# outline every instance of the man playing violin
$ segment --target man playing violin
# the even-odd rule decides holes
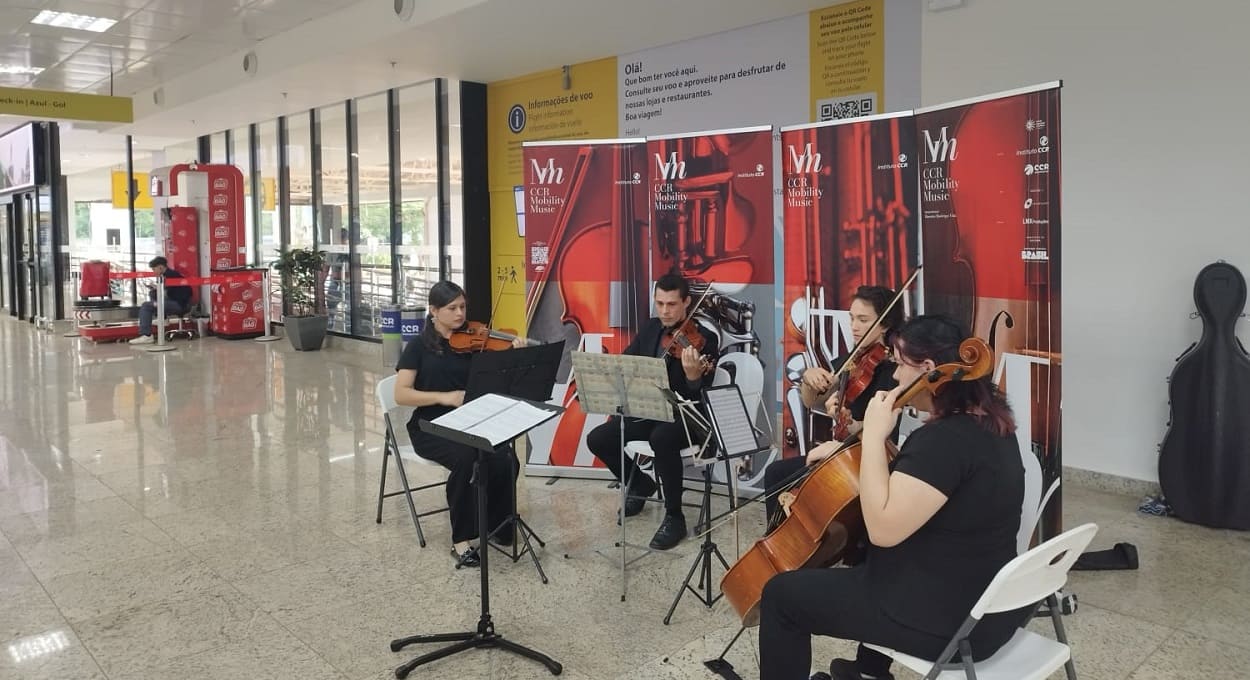
[[[654,286],[655,316],[644,323],[623,353],[637,356],[664,357],[667,367],[669,388],[686,399],[697,400],[703,388],[711,386],[714,375],[709,369],[718,352],[718,339],[715,333],[692,322],[702,338],[702,350],[686,345],[677,360],[669,350],[674,339],[672,333],[686,321],[690,302],[689,283],[680,275],[671,273],[660,277]],[[664,491],[665,517],[650,543],[652,549],[666,550],[675,546],[689,534],[682,510],[683,474],[681,450],[691,445],[679,416],[673,423],[625,418],[624,437],[626,441],[647,440],[654,453],[654,468]],[[634,460],[625,456],[625,470],[621,470],[620,425],[613,417],[588,433],[586,441],[588,448],[627,488],[624,516],[634,516],[642,511],[646,499],[655,493],[657,484],[640,469]],[[690,424],[692,436],[697,428]]]
[[[960,363],[959,346],[970,335],[964,327],[946,317],[921,315],[891,335],[896,363],[894,377],[903,387],[873,393],[865,414],[857,492],[870,545],[864,563],[850,568],[793,570],[775,575],[764,585],[760,607],[760,659],[762,680],[809,680],[812,635],[822,635],[888,647],[924,659],[937,659],[999,569],[1014,558],[1024,492],[1024,474],[1012,410],[989,376],[938,383],[932,392],[920,380]],[[970,633],[971,655],[977,661],[993,655],[1030,616],[1029,607],[985,616]],[[856,660],[835,659],[829,670],[833,680],[890,679],[890,658],[860,644]],[[909,436],[895,458],[890,460],[887,441],[901,413],[900,394],[915,392],[910,404],[929,414],[929,419]]]
[[[879,391],[892,389],[898,385],[893,377],[894,365],[888,359],[877,361],[866,387],[843,408],[839,402],[840,395],[835,374],[849,358],[849,354],[834,359],[832,372],[817,365],[809,368],[803,374],[799,395],[808,409],[821,405],[830,416],[848,420],[847,429],[850,433],[859,432],[869,401]],[[879,286],[862,286],[857,289],[850,306],[852,340],[856,346],[861,346],[857,358],[866,356],[875,349],[878,357],[886,350],[885,338],[888,332],[901,326],[903,321],[902,305],[889,306],[896,295],[894,290]],[[821,443],[810,450],[805,458],[798,456],[775,461],[765,469],[766,509],[769,532],[783,519],[779,492],[794,482],[802,469],[824,460],[843,444],[836,440]],[[897,429],[892,438],[897,442]],[[886,315],[877,323],[884,311]]]
[[[462,567],[480,565],[479,549],[470,543],[478,537],[477,501],[472,478],[477,450],[421,430],[417,424],[421,419],[432,420],[463,405],[473,354],[454,351],[449,341],[456,330],[466,327],[466,297],[463,289],[451,281],[440,281],[431,287],[428,296],[429,315],[420,334],[407,344],[398,362],[394,394],[397,405],[416,407],[407,427],[416,454],[449,469],[446,490],[453,544],[452,553]],[[515,537],[512,524],[501,525],[511,513],[519,464],[509,444],[510,454],[487,456],[488,526],[497,527],[491,537],[498,543],[510,546]],[[513,346],[522,346],[524,339],[513,340]]]

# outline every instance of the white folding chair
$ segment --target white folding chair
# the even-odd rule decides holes
[[[1002,567],[937,660],[928,661],[870,643],[865,646],[889,656],[908,668],[923,675],[924,680],[953,680],[966,677],[970,680],[1043,680],[1070,661],[1071,653],[1059,618],[1056,594],[1067,581],[1068,571],[1095,535],[1098,526],[1087,523],[1059,535],[1020,555]],[[974,663],[968,637],[975,625],[987,614],[1014,610],[1044,601],[1049,604],[1056,629],[1058,642],[1022,628],[989,659]],[[957,651],[960,656],[959,663],[949,663]],[[1069,678],[1075,679],[1074,669],[1068,665]]]
[[[383,500],[403,493],[421,546],[425,547],[426,543],[420,522],[421,517],[448,511],[448,507],[418,513],[412,498],[412,492],[430,489],[446,485],[446,479],[416,487],[410,487],[403,463],[405,458],[426,465],[440,467],[437,463],[418,456],[412,444],[404,445],[400,444],[393,431],[391,415],[397,408],[394,398],[394,385],[397,376],[390,376],[378,382],[376,389],[376,396],[383,415],[385,428],[384,459],[379,489],[376,522],[380,524],[382,520]],[[395,460],[403,488],[397,491],[385,493],[385,483],[388,463],[393,455]]]

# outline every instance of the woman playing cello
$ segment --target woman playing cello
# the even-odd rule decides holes
[[[870,543],[864,563],[851,568],[801,569],[776,575],[764,586],[761,604],[760,651],[762,680],[807,680],[811,669],[811,635],[822,635],[886,646],[921,658],[936,659],[997,571],[1016,555],[1024,476],[1011,408],[988,377],[944,384],[933,394],[921,391],[910,403],[931,415],[927,422],[908,437],[894,461],[888,460],[887,441],[900,415],[894,400],[905,388],[939,365],[959,360],[958,346],[970,333],[948,318],[923,315],[907,323],[892,338],[898,388],[875,393],[867,408],[861,438],[859,500]],[[1028,608],[986,616],[970,635],[974,659],[987,658],[1005,644],[1030,613]],[[891,678],[889,658],[860,645],[856,660],[837,659],[829,670],[834,680]]]

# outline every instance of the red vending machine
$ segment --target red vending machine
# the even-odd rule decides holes
[[[151,192],[158,217],[158,241],[165,243],[166,256],[174,267],[188,277],[223,274],[246,274],[254,271],[255,282],[197,287],[195,298],[211,317],[210,327],[214,333],[230,338],[264,335],[263,314],[257,317],[250,311],[263,295],[262,270],[246,270],[246,247],[243,174],[233,165],[191,163],[156,169],[151,174]]]

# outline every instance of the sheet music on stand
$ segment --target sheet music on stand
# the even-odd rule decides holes
[[[757,452],[762,450],[753,424],[737,385],[726,385],[705,390],[704,397],[709,412],[715,424],[715,429],[724,455],[730,458]]]
[[[617,415],[619,408],[626,416],[664,422],[674,422],[673,409],[666,400],[657,398],[657,390],[668,389],[667,370],[663,359],[643,356],[573,352],[571,355],[577,380],[578,400],[586,413]],[[622,378],[624,383],[624,399],[622,400]]]
[[[429,422],[440,427],[461,432],[488,441],[492,447],[497,447],[559,414],[560,409],[527,401],[495,394],[486,394]]]

